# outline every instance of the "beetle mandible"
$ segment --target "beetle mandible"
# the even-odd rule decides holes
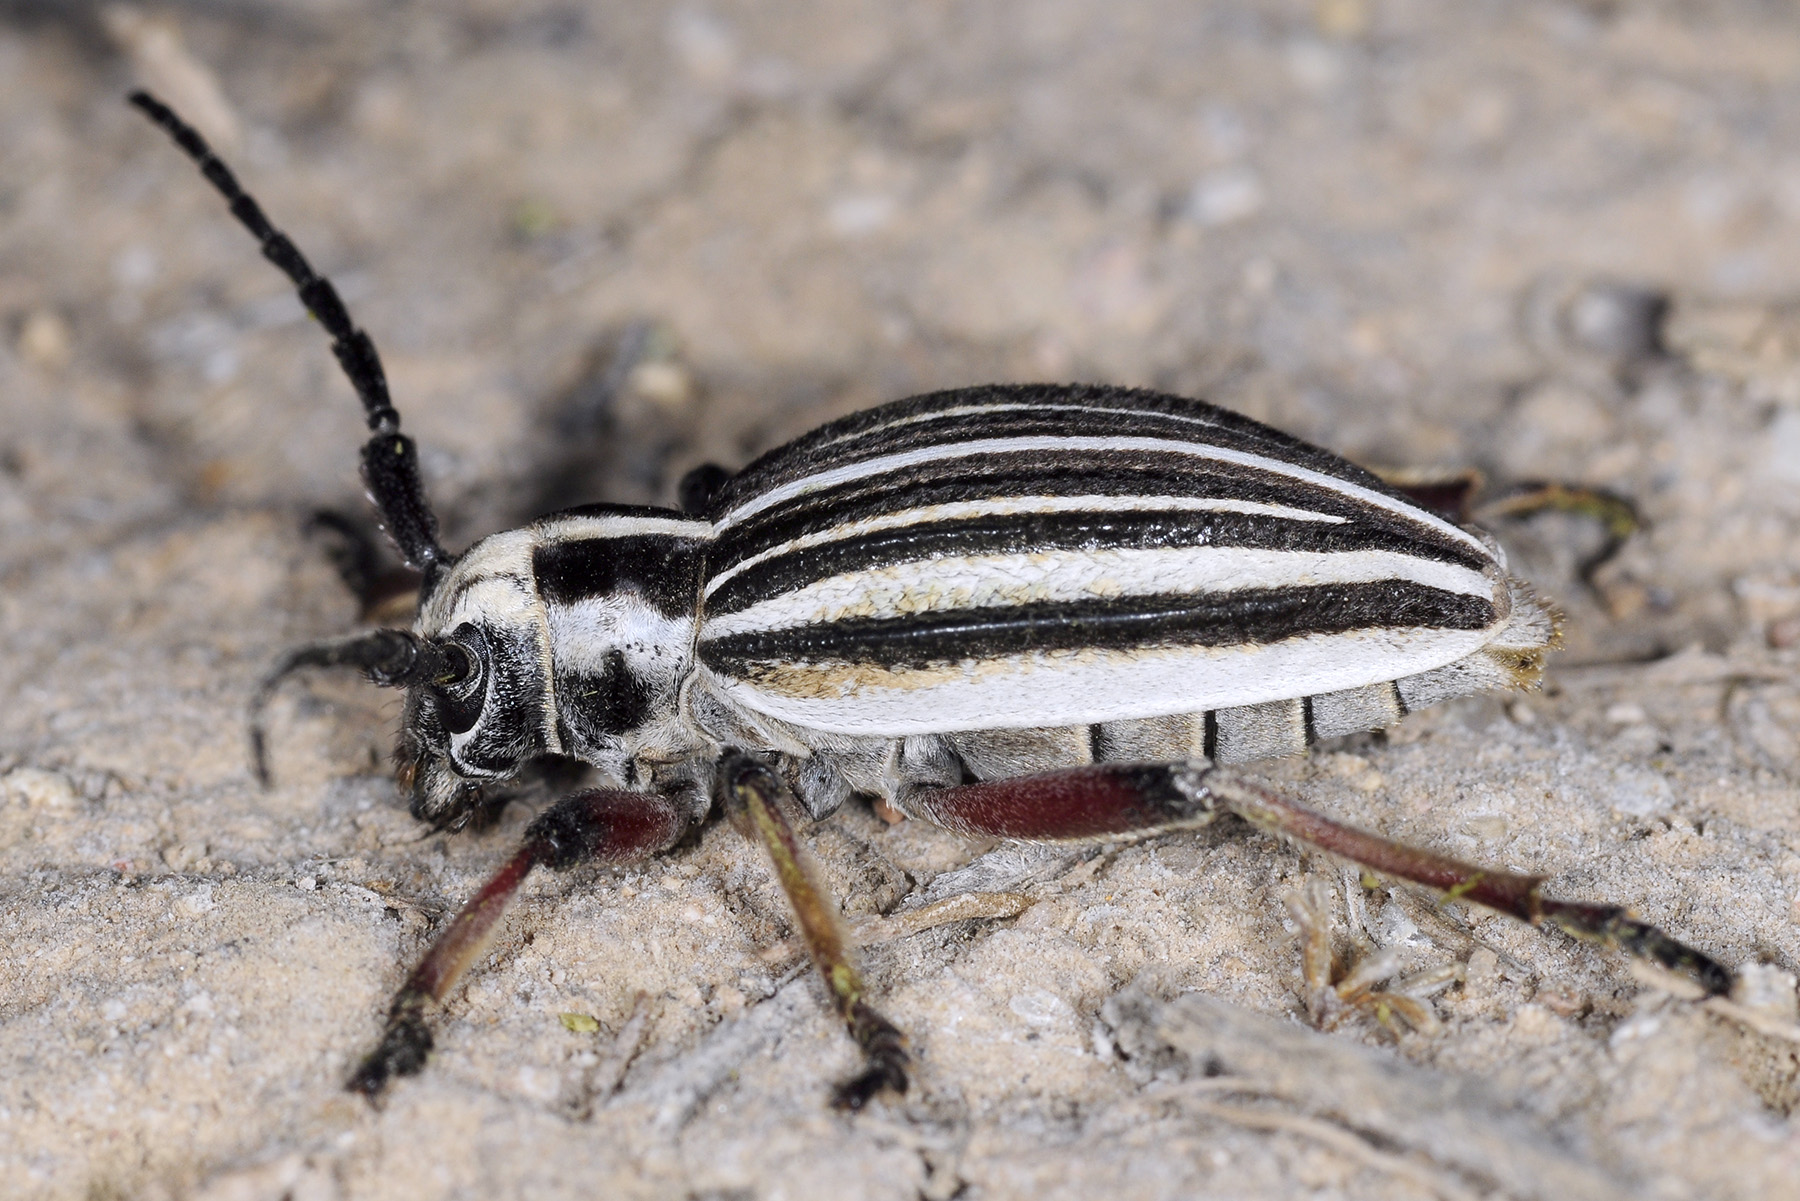
[[[414,815],[441,828],[466,825],[489,787],[546,754],[582,760],[615,786],[569,795],[531,822],[521,847],[440,936],[394,998],[382,1038],[348,1083],[368,1096],[423,1066],[432,1041],[427,1018],[483,949],[512,896],[535,867],[629,863],[671,847],[720,801],[763,843],[865,1068],[835,1092],[846,1109],[907,1087],[908,1055],[902,1033],[868,1003],[835,916],[782,809],[790,794],[816,819],[859,792],[963,835],[1043,841],[1107,840],[1198,827],[1223,813],[1394,877],[1615,947],[1721,995],[1733,984],[1725,967],[1616,907],[1546,898],[1539,877],[1479,868],[1332,822],[1231,766],[1394,723],[1410,710],[1480,691],[1533,686],[1556,639],[1556,615],[1508,572],[1500,547],[1330,453],[1215,406],[1144,391],[1092,386],[994,386],[916,396],[841,419],[766,454],[736,475],[704,468],[684,480],[681,511],[599,504],[560,512],[446,552],[372,340],[198,134],[157,98],[137,91],[130,100],[189,154],[326,330],[373,431],[361,454],[364,480],[387,533],[422,579],[415,625],[295,648],[272,671],[253,702],[253,752],[263,775],[260,710],[282,678],[305,666],[351,667],[406,694],[398,757]]]

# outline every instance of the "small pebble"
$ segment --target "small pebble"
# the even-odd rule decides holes
[[[72,357],[72,334],[66,322],[57,314],[48,310],[36,310],[25,318],[18,337],[17,348],[21,358],[39,368],[55,371],[67,366]]]
[[[1662,330],[1671,304],[1664,293],[1635,285],[1599,280],[1590,284],[1571,300],[1563,315],[1564,332],[1570,343],[1582,350],[1602,354],[1622,364],[1653,357],[1662,351]]]
[[[1735,974],[1731,999],[1774,1020],[1791,1023],[1800,1017],[1800,999],[1797,995],[1797,979],[1795,974],[1771,964],[1749,963],[1739,967]]]

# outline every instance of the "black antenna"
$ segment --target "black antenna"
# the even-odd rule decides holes
[[[425,683],[450,684],[466,678],[476,667],[466,650],[454,644],[433,643],[404,630],[379,629],[358,635],[306,644],[289,650],[263,678],[250,704],[249,736],[253,771],[265,789],[271,782],[266,752],[265,709],[283,681],[304,668],[358,668],[378,686],[409,688]]]
[[[373,341],[353,321],[331,282],[316,273],[292,241],[275,226],[197,131],[183,121],[172,109],[146,91],[132,91],[128,101],[162,129],[195,161],[204,176],[229,201],[231,212],[260,242],[262,254],[293,281],[303,305],[333,339],[331,348],[364,407],[373,436],[362,449],[362,473],[371,498],[388,533],[409,564],[423,573],[426,593],[450,558],[437,541],[437,523],[423,492],[414,441],[399,432],[400,416],[391,403],[384,371]]]

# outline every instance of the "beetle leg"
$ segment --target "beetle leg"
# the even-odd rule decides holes
[[[460,911],[406,980],[392,1002],[382,1039],[347,1082],[348,1089],[376,1098],[392,1077],[415,1074],[422,1069],[434,1040],[426,1020],[489,945],[500,920],[532,870],[540,865],[560,870],[591,859],[605,864],[628,864],[667,848],[680,838],[687,826],[687,815],[672,799],[654,793],[592,790],[572,794],[538,816],[527,829],[521,847]]]
[[[708,462],[699,465],[685,473],[678,485],[679,506],[684,513],[691,516],[706,516],[731,477],[731,473],[717,464]]]
[[[1541,895],[1543,878],[1483,868],[1364,832],[1333,820],[1237,772],[1199,759],[1160,765],[1096,765],[1040,775],[917,792],[905,798],[905,806],[917,816],[963,834],[1045,841],[1084,840],[1155,833],[1203,825],[1220,813],[1233,813],[1263,830],[1339,856],[1380,873],[1440,890],[1453,900],[1473,902],[1538,926],[1550,925],[1578,938],[1602,943],[1693,981],[1708,995],[1725,995],[1731,990],[1732,974],[1726,967],[1617,907],[1555,900]]]
[[[1643,528],[1643,521],[1631,501],[1609,490],[1548,481],[1524,481],[1508,487],[1499,495],[1476,504],[1476,497],[1485,491],[1485,481],[1478,470],[1443,473],[1403,470],[1377,471],[1385,483],[1421,506],[1459,524],[1489,524],[1499,519],[1531,517],[1543,512],[1563,512],[1589,518],[1598,524],[1605,536],[1602,545],[1577,565],[1581,581],[1593,589],[1597,573],[1618,554],[1629,538]]]
[[[1382,468],[1375,472],[1389,486],[1422,507],[1458,524],[1470,523],[1474,498],[1484,490],[1486,482],[1483,473],[1473,468],[1451,471],[1420,470],[1407,468],[1392,469]]]
[[[360,605],[361,620],[378,624],[410,625],[416,613],[421,574],[394,561],[383,545],[377,531],[339,511],[322,509],[315,511],[302,526],[303,534],[325,540],[325,553],[347,589]]]
[[[854,963],[848,937],[836,909],[781,807],[788,790],[777,775],[765,765],[739,752],[728,751],[720,763],[718,780],[726,805],[734,820],[747,826],[768,853],[812,957],[851,1036],[865,1054],[865,1070],[835,1088],[834,1106],[857,1111],[883,1091],[906,1092],[909,1057],[903,1033],[866,1001],[864,985]]]
[[[1579,579],[1592,589],[1599,571],[1616,556],[1633,534],[1643,528],[1643,521],[1630,501],[1608,490],[1549,482],[1520,483],[1503,495],[1481,505],[1474,514],[1476,520],[1486,522],[1507,517],[1528,517],[1545,512],[1566,512],[1591,519],[1600,526],[1604,534],[1603,544],[1578,564]]]

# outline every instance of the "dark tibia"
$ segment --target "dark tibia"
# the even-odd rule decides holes
[[[908,808],[918,816],[965,834],[1049,841],[1144,835],[1203,824],[1219,812],[1233,813],[1261,829],[1325,851],[1391,877],[1437,889],[1453,899],[1476,903],[1532,924],[1553,926],[1573,936],[1606,944],[1692,980],[1711,996],[1729,993],[1733,976],[1724,966],[1616,907],[1557,901],[1541,896],[1542,878],[1482,868],[1376,836],[1332,820],[1232,770],[1197,760],[1154,766],[1093,766],[1036,776],[921,793],[907,799]]]
[[[1541,896],[1543,878],[1487,869],[1379,837],[1335,822],[1237,773],[1215,769],[1206,782],[1221,808],[1235,813],[1259,827],[1338,855],[1383,874],[1438,889],[1451,898],[1477,903],[1534,925],[1550,925],[1576,937],[1607,945],[1691,980],[1710,996],[1730,993],[1733,975],[1725,966],[1630,915],[1621,907],[1559,901]]]
[[[788,789],[770,769],[740,752],[728,751],[719,766],[718,787],[735,821],[748,826],[769,855],[779,881],[791,905],[809,951],[852,1038],[865,1053],[865,1070],[834,1089],[834,1104],[841,1109],[858,1110],[884,1091],[904,1093],[908,1087],[907,1069],[910,1061],[904,1037],[898,1028],[866,1002],[863,983],[851,957],[848,940],[837,912],[783,811],[782,801]]]
[[[452,986],[489,945],[495,927],[531,870],[543,861],[543,844],[530,839],[483,887],[474,899],[467,903],[408,978],[390,1006],[389,1015],[377,1049],[364,1059],[347,1083],[347,1089],[372,1097],[377,1097],[392,1077],[416,1074],[423,1069],[434,1040],[426,1020],[428,1011],[439,1003]]]
[[[589,859],[608,864],[628,864],[667,848],[680,838],[688,823],[685,814],[671,799],[656,794],[594,789],[569,796],[539,816],[527,829],[522,846],[460,911],[404,983],[392,1003],[381,1041],[347,1082],[347,1088],[374,1098],[393,1077],[415,1074],[423,1068],[433,1039],[426,1019],[488,947],[498,923],[532,870],[541,865],[560,870]]]
[[[386,529],[410,565],[425,572],[428,583],[449,558],[437,541],[436,521],[426,501],[418,471],[416,446],[399,431],[400,417],[391,402],[383,367],[371,337],[354,323],[330,280],[318,275],[287,235],[272,225],[256,200],[243,190],[235,176],[199,134],[166,105],[145,91],[134,91],[128,100],[175,141],[228,203],[233,216],[258,240],[264,257],[284,273],[294,285],[304,306],[332,338],[332,351],[362,403],[372,437],[362,451],[364,477]]]

